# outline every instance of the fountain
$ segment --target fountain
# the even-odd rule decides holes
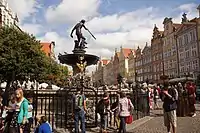
[[[86,28],[84,24],[85,24],[85,20],[81,20],[80,22],[76,24],[72,30],[71,35],[72,39],[73,37],[73,32],[76,31],[77,40],[74,40],[75,46],[72,54],[64,53],[66,54],[59,54],[58,58],[60,62],[60,63],[70,65],[68,66],[72,66],[73,70],[73,75],[82,74],[86,73],[85,72],[86,67],[88,66],[97,64],[98,60],[99,62],[99,57],[95,55],[87,54],[86,53],[85,49],[87,48],[86,45],[87,45],[86,38],[82,35],[81,30],[83,28],[89,32],[92,36],[95,40],[96,39],[92,33]]]

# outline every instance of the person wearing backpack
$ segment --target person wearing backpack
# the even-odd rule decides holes
[[[107,133],[106,128],[107,128],[107,124],[108,114],[110,111],[110,105],[109,94],[106,92],[105,92],[102,99],[99,101],[96,108],[98,114],[99,112],[101,120],[100,129],[101,127],[100,132],[101,133]]]
[[[85,125],[85,114],[87,110],[86,107],[86,99],[84,94],[83,93],[83,89],[77,89],[77,91],[76,95],[73,95],[73,104],[71,105],[73,105],[72,109],[74,110],[72,110],[74,118],[75,126],[75,133],[78,133],[79,131],[79,118],[81,122],[81,133],[85,133],[86,132]]]
[[[178,133],[176,132],[177,122],[177,117],[176,112],[177,106],[178,94],[177,90],[173,87],[168,86],[168,83],[165,83],[164,86],[164,90],[162,92],[162,96],[161,98],[163,102],[164,116],[164,124],[167,128],[167,132],[170,133],[171,127],[172,125],[172,130],[173,132],[171,133]]]

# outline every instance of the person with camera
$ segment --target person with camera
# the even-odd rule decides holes
[[[161,98],[163,102],[164,116],[164,124],[167,128],[168,133],[171,133],[170,131],[171,129],[171,125],[172,127],[172,131],[173,131],[172,133],[176,133],[177,121],[176,109],[177,109],[178,92],[177,92],[176,88],[169,86],[166,82],[164,85],[164,88],[162,92],[162,96]]]

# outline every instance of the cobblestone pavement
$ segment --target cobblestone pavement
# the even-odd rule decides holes
[[[163,115],[162,110],[156,110],[158,111],[153,111],[154,115],[155,114],[154,118],[143,124],[128,132],[131,133],[167,133],[167,131],[165,127],[164,126],[163,118],[162,113]],[[197,116],[193,118],[191,117],[178,117],[177,126],[177,132],[180,133],[200,133],[200,104],[198,104],[197,107]]]

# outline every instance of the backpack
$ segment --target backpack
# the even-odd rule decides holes
[[[109,100],[104,101],[104,99],[101,99],[98,103],[96,107],[97,113],[102,114],[106,114],[106,107],[109,102]]]
[[[103,100],[102,98],[97,104],[96,107],[97,113],[102,114],[103,114],[105,107]]]
[[[84,95],[76,95],[75,98],[75,109],[83,109],[84,101],[85,97],[84,99]]]

